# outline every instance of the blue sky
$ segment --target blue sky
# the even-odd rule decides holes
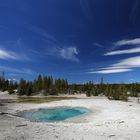
[[[19,79],[22,77],[26,79],[32,79],[40,73],[46,75],[53,75],[55,78],[60,77],[67,78],[72,83],[83,83],[92,80],[95,82],[99,82],[102,76],[104,77],[104,81],[109,83],[124,82],[136,82],[140,81],[139,72],[140,74],[140,0],[110,0],[106,1],[102,0],[31,0],[0,0],[0,72],[5,71],[5,74],[8,79]]]

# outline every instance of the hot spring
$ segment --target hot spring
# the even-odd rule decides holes
[[[70,118],[82,115],[88,113],[89,111],[88,109],[84,108],[77,107],[73,108],[68,108],[69,107],[65,108],[59,108],[47,109],[43,108],[36,110],[25,111],[18,113],[19,116],[29,120],[31,121],[46,122],[56,122],[63,121]]]

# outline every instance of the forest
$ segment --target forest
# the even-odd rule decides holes
[[[37,78],[36,78],[32,81],[28,81],[22,78],[21,78],[19,82],[17,82],[10,80],[6,79],[4,76],[0,76],[0,90],[3,91],[8,91],[10,95],[11,94],[16,94],[20,96],[26,95],[27,96],[31,96],[40,94],[46,96],[51,95],[70,94],[85,94],[88,96],[86,97],[95,96],[106,96],[109,98],[107,99],[118,100],[122,100],[127,101],[129,96],[137,97],[140,92],[140,83],[136,83],[126,84],[125,83],[113,84],[104,83],[103,80],[103,78],[101,78],[101,82],[97,84],[92,81],[90,81],[84,84],[69,84],[67,80],[61,78],[55,79],[51,76],[42,76],[40,73]]]

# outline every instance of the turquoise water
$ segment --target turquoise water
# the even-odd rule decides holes
[[[76,107],[77,108],[61,108],[49,109],[45,109],[33,110],[26,112],[21,112],[20,111],[19,116],[30,120],[31,121],[49,122],[56,122],[66,120],[66,119],[81,115],[89,112],[89,110],[88,109]]]

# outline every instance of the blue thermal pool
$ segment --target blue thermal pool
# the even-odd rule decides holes
[[[85,108],[75,107],[77,108],[61,108],[47,109],[41,108],[43,109],[33,110],[21,112],[18,114],[19,116],[29,120],[32,121],[47,122],[56,122],[65,120],[69,118],[75,117],[80,115],[85,114],[89,112],[89,110]]]

